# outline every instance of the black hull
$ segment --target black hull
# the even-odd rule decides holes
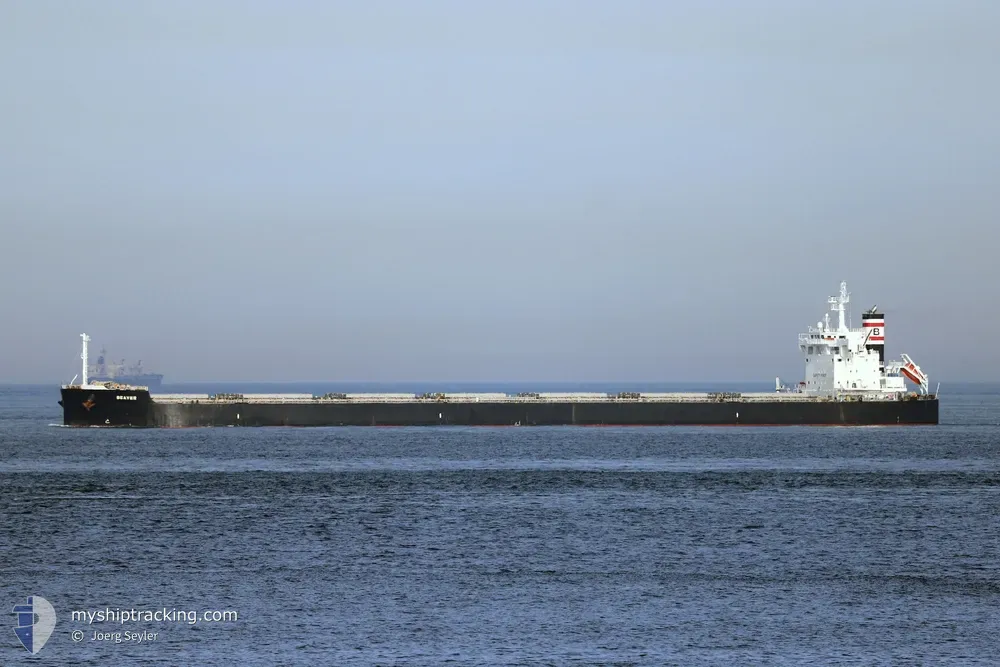
[[[375,403],[320,401],[311,403],[155,402],[145,390],[87,390],[63,388],[64,424],[76,426],[184,427],[215,426],[511,426],[576,425],[580,426],[697,425],[865,425],[938,424],[938,398],[915,398],[898,401],[790,401],[784,400],[744,402],[631,402],[626,401],[586,402],[385,402]]]

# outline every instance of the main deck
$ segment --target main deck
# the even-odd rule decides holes
[[[330,393],[322,395],[304,394],[192,394],[151,394],[152,400],[159,404],[368,404],[486,403],[493,404],[630,403],[808,403],[847,401],[896,401],[908,398],[924,398],[915,394],[901,395],[897,392],[885,393],[845,393],[835,396],[823,396],[793,392],[726,392],[704,393],[668,392],[660,393],[634,392],[606,393],[593,392],[577,393],[562,393],[541,392],[516,394],[498,393],[436,393],[420,394],[398,393]]]

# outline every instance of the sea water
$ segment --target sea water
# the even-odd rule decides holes
[[[120,430],[59,428],[58,387],[0,387],[0,602],[9,609],[35,594],[51,603],[58,617],[53,634],[35,659],[39,664],[120,665],[478,665],[997,664],[1000,626],[1000,386],[967,386],[942,397],[941,425],[928,427],[377,428]],[[30,659],[13,631],[0,633],[0,665]]]

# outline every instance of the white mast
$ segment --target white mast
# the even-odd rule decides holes
[[[82,351],[81,355],[82,363],[82,386],[84,387],[88,386],[88,344],[91,339],[86,333],[80,334],[82,341]]]
[[[838,296],[830,297],[827,302],[831,304],[830,310],[838,313],[838,331],[843,332],[848,331],[845,316],[845,305],[849,302],[850,298],[847,289],[847,284],[844,280],[840,285],[840,292]]]

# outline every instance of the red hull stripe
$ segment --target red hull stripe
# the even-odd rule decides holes
[[[871,336],[867,339],[870,341],[883,341],[884,343],[884,336]]]
[[[884,322],[869,321],[865,321],[863,326],[866,328],[884,327]]]

